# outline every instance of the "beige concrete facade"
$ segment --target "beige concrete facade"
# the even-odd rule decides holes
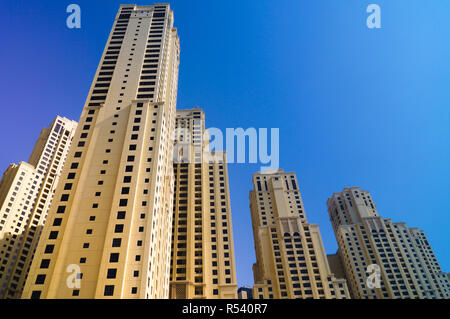
[[[22,298],[127,298],[132,299],[155,298],[168,298],[172,225],[173,175],[171,134],[174,129],[175,119],[180,48],[177,31],[174,27],[174,14],[167,3],[148,6],[121,5],[116,17],[82,113],[71,150],[45,226],[29,274]]]
[[[174,172],[175,178],[171,278],[171,287],[170,298],[179,299],[228,299],[237,298],[237,289],[229,189],[226,156],[224,152],[211,153],[208,149],[209,140],[205,131],[205,115],[202,110],[196,108],[185,110],[177,110],[174,157]]]
[[[362,299],[411,299],[450,298],[450,284],[448,278],[441,268],[423,231],[416,228],[408,228],[405,223],[394,223],[389,219],[385,219],[380,216],[369,192],[361,190],[357,187],[349,187],[338,193],[334,193],[327,203],[329,216],[336,236],[339,248],[338,255],[345,271],[348,284],[353,298]],[[379,268],[379,285],[375,285],[375,277],[369,267],[374,268],[373,264]]]
[[[349,293],[345,279],[338,279],[330,270],[318,226],[308,223],[306,217],[295,173],[289,173],[279,170],[253,174],[253,182],[254,190],[250,191],[250,206],[256,255],[256,263],[253,267],[254,276],[253,299],[312,299],[338,299],[349,298]]]
[[[42,130],[28,161],[17,164],[11,164],[5,172],[0,183],[0,298],[20,298],[34,253],[57,185],[77,126],[76,122],[58,116],[49,127]]]

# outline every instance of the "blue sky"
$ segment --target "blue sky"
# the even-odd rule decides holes
[[[238,1],[177,0],[171,2],[181,42],[181,56],[178,103],[182,108],[198,106],[206,111],[207,127],[280,128],[280,167],[297,173],[308,220],[320,226],[326,252],[332,253],[338,248],[326,212],[326,200],[334,192],[348,186],[358,186],[371,192],[381,216],[425,230],[444,271],[450,272],[449,236],[450,178],[450,40],[449,1],[318,0]],[[9,163],[27,160],[41,129],[49,124],[56,114],[78,120],[117,10],[121,1],[37,1],[3,0],[0,4],[0,68],[2,72],[0,79],[1,112],[0,121],[0,169],[4,171]],[[260,164],[229,164],[229,170],[238,285],[253,284],[251,265],[255,261],[247,191],[251,188],[251,174],[259,170]],[[381,8],[382,29],[373,30],[366,28],[366,6],[376,2]],[[65,24],[67,6],[71,3],[80,4],[82,14],[81,29],[68,29]],[[137,4],[154,4],[140,0]]]

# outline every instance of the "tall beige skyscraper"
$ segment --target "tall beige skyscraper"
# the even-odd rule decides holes
[[[304,208],[295,173],[290,173],[279,170],[253,174],[253,184],[254,190],[250,191],[250,206],[256,255],[256,262],[253,267],[254,278],[253,299],[291,299],[295,298],[310,299],[338,299],[349,298],[349,294],[345,279],[338,279],[330,270],[318,226],[307,222]]]
[[[71,144],[77,124],[76,122],[57,116],[48,128],[43,129],[28,161],[10,165],[4,173],[0,183],[0,298],[20,298],[37,243],[47,216],[49,207]]]
[[[338,268],[342,268],[346,274],[348,284],[353,298],[363,299],[398,298],[450,298],[450,283],[447,275],[443,272],[423,231],[416,228],[408,228],[405,223],[395,223],[380,216],[369,192],[361,190],[357,187],[349,187],[338,193],[334,193],[327,203],[329,216],[335,233],[339,248],[337,255],[332,257],[335,261]],[[337,256],[341,264],[338,266]]]
[[[171,287],[170,298],[185,299],[202,299],[237,298],[237,290],[234,251],[227,166],[225,152],[209,152],[209,139],[205,127],[205,114],[200,108],[177,110],[175,137],[174,162],[175,186],[172,249],[171,278]]]
[[[180,51],[177,31],[174,27],[174,15],[168,4],[157,4],[147,6],[125,5],[120,6],[84,107],[70,152],[36,252],[22,298],[167,298],[169,294],[169,280],[172,225],[173,174],[171,134],[175,123],[179,57]]]

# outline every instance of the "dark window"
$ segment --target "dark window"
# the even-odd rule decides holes
[[[45,274],[40,274],[38,275],[37,275],[36,279],[35,284],[44,284],[46,276]]]
[[[112,279],[116,278],[117,270],[118,269],[110,268],[112,269],[108,269],[107,273],[107,277],[108,279]]]
[[[49,268],[50,260],[51,259],[42,259],[40,267],[41,269],[45,269]]]
[[[53,253],[54,247],[54,245],[46,245],[44,253]]]
[[[114,292],[114,285],[106,285],[105,288],[104,292],[104,296],[113,296]]]
[[[118,262],[119,257],[119,253],[111,253],[110,256],[110,260],[108,261],[113,262]]]
[[[115,224],[115,228],[114,232],[117,233],[122,233],[123,231],[124,225],[122,224],[117,224],[116,226]]]
[[[33,291],[32,290],[31,299],[39,299],[41,295],[41,291]]]
[[[126,206],[127,206],[127,199],[120,199],[119,206],[123,207]]]
[[[114,238],[112,243],[112,247],[120,247],[121,245],[121,238]]]
[[[66,208],[66,206],[58,206],[57,211],[57,213],[64,213]]]
[[[53,226],[60,226],[62,222],[62,218],[55,218],[53,224]]]
[[[131,176],[124,176],[123,182],[126,183],[130,183],[131,181]]]
[[[58,234],[58,231],[51,231],[49,237],[49,239],[56,239]]]

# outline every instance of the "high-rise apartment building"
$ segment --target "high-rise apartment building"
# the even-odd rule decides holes
[[[170,298],[183,299],[201,299],[237,298],[237,288],[231,215],[227,165],[225,152],[209,152],[209,140],[208,135],[205,131],[205,116],[202,110],[196,108],[177,111],[175,136],[174,157],[174,173],[175,177],[172,249],[171,278],[171,287]]]
[[[175,122],[180,47],[177,31],[174,27],[174,15],[168,4],[156,4],[147,6],[122,5],[117,14],[85,104],[68,158],[36,252],[22,298],[167,298],[169,294],[169,278],[172,226],[173,170],[172,158],[173,144],[171,137]]]
[[[28,161],[10,165],[4,173],[0,183],[0,298],[20,298],[28,272],[51,202],[77,126],[76,122],[57,116],[48,128],[43,129]]]
[[[253,174],[253,184],[254,190],[250,191],[250,206],[256,255],[256,262],[253,267],[254,278],[253,299],[291,299],[295,298],[310,299],[338,299],[349,298],[349,293],[345,279],[338,279],[330,270],[318,226],[307,222],[304,208],[295,173],[290,173],[279,170]]]
[[[450,284],[447,276],[442,270],[428,241],[423,231],[416,228],[408,228],[405,223],[395,223],[380,216],[369,192],[361,190],[357,187],[349,187],[338,193],[334,193],[327,201],[328,211],[338,244],[338,257],[345,272],[352,297],[364,299],[395,298],[450,298]]]
[[[251,287],[249,287],[246,286],[238,288],[238,299],[252,299],[252,291],[253,291]]]

